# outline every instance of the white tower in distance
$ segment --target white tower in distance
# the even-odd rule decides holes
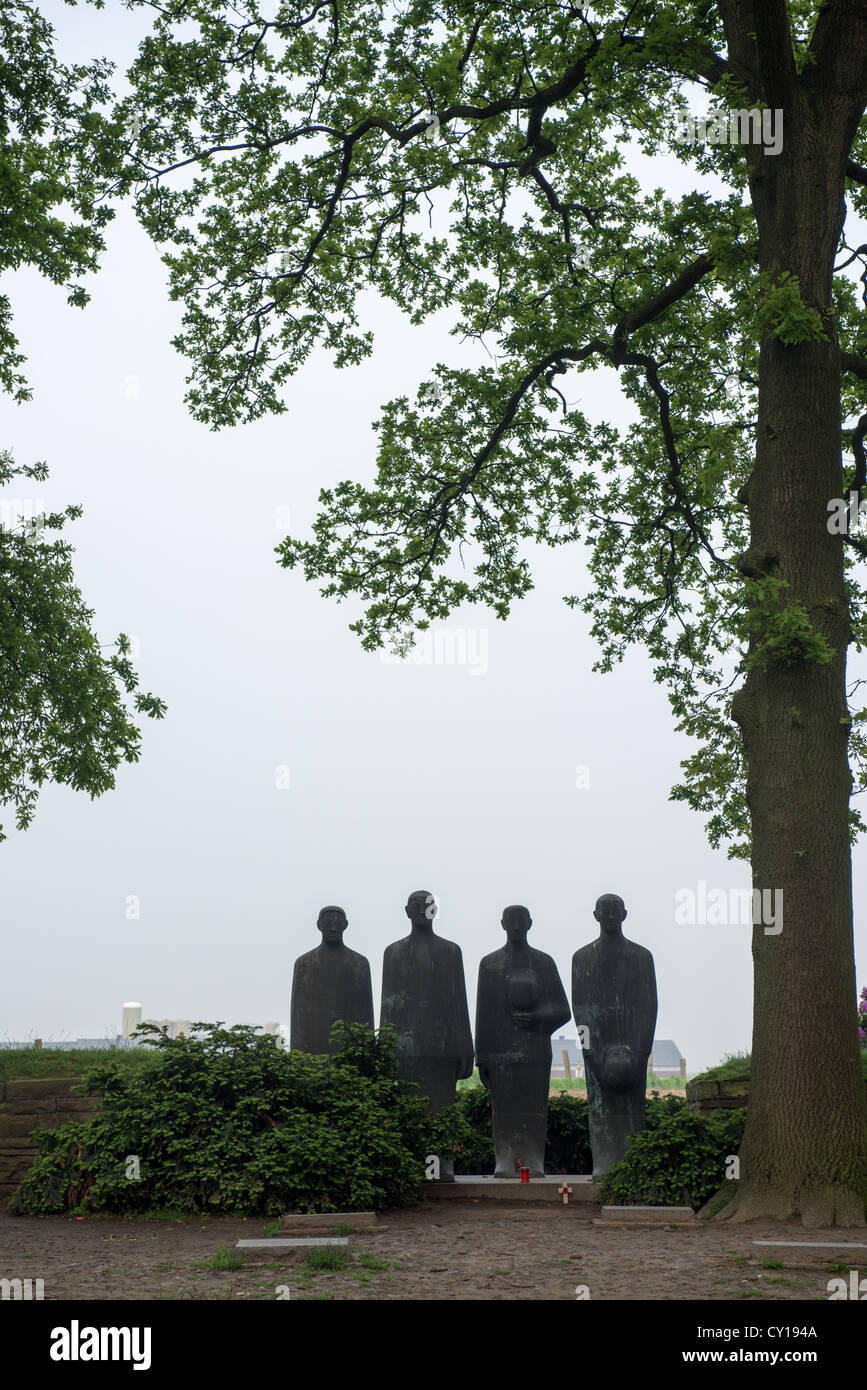
[[[122,1037],[126,1039],[130,1038],[136,1027],[141,1023],[142,1015],[142,1007],[140,1003],[136,1002],[130,1002],[123,1005],[122,1022]]]

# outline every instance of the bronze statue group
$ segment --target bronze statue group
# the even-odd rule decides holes
[[[482,959],[479,969],[474,1046],[470,1025],[461,949],[432,930],[438,907],[434,895],[422,890],[410,894],[405,910],[411,925],[410,934],[386,948],[383,961],[380,1027],[392,1025],[399,1041],[399,1079],[416,1083],[432,1114],[454,1101],[457,1080],[471,1076],[476,1061],[482,1083],[490,1090],[497,1178],[516,1179],[516,1165],[528,1167],[530,1179],[543,1177],[552,1052],[551,1034],[570,1020],[570,1008],[554,959],[527,944],[532,920],[526,906],[508,906],[501,917],[507,944]],[[572,1009],[583,1049],[594,1178],[601,1176],[624,1155],[630,1135],[644,1128],[646,1075],[657,1016],[657,993],[652,953],[622,935],[626,910],[621,897],[607,893],[597,900],[594,915],[601,928],[597,939],[575,952],[572,961]],[[370,970],[367,959],[342,943],[348,920],[342,907],[323,907],[317,922],[323,942],[294,962],[289,1046],[315,1055],[332,1052],[331,1027],[338,1020],[375,1027]],[[454,1181],[453,1160],[441,1155],[439,1181]]]

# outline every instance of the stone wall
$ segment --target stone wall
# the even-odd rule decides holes
[[[725,1081],[698,1078],[687,1083],[686,1088],[687,1107],[691,1112],[699,1114],[708,1114],[717,1109],[737,1109],[748,1105],[749,1080]]]
[[[37,1153],[37,1146],[27,1138],[36,1129],[55,1129],[74,1119],[84,1121],[92,1118],[98,1113],[100,1096],[72,1095],[72,1088],[79,1083],[80,1077],[26,1078],[0,1082],[0,1205],[5,1207],[9,1198],[26,1175]]]

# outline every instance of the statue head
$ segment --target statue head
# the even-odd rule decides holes
[[[322,935],[324,945],[337,946],[342,944],[343,934],[349,923],[345,912],[341,907],[331,905],[322,908],[317,919],[317,925]]]
[[[622,923],[627,914],[623,900],[615,894],[604,894],[597,899],[594,912],[594,917],[600,924],[602,933],[609,935],[619,935],[622,930]]]
[[[532,924],[532,920],[528,909],[520,905],[511,905],[504,909],[501,921],[502,926],[507,936],[507,941],[511,944],[520,944],[526,941],[527,934]]]
[[[438,906],[435,896],[426,890],[417,890],[410,894],[405,908],[405,912],[413,927],[431,926],[438,911]]]

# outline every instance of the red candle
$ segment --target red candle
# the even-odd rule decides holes
[[[529,1183],[529,1168],[525,1166],[521,1166],[521,1183]]]

